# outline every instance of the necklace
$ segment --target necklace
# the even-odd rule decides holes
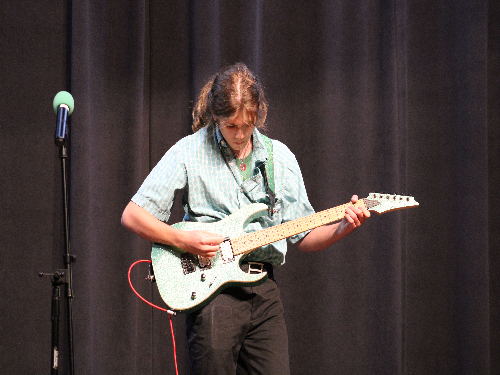
[[[235,156],[237,163],[240,159],[241,160],[241,164],[240,162],[239,167],[241,171],[245,171],[247,167],[246,163],[247,163],[250,161],[248,160],[251,155],[251,148],[250,151],[245,157],[244,154],[245,156],[248,147],[251,146],[251,140],[249,140],[249,141],[243,150],[240,151],[238,156],[243,156],[242,158],[237,157]]]
[[[238,163],[239,165],[239,169],[244,172],[247,168],[247,164],[251,162],[252,151],[250,151],[250,153],[243,159],[236,158],[237,165]]]

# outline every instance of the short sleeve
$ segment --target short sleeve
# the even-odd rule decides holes
[[[180,190],[185,188],[187,180],[185,166],[182,159],[182,147],[178,142],[163,156],[159,163],[155,166],[132,199],[132,201],[149,212],[158,219],[166,222],[170,216],[171,211],[176,191]]]
[[[281,151],[278,154],[282,156],[281,162],[283,163],[282,168],[283,177],[281,189],[281,193],[283,201],[283,212],[282,221],[283,223],[298,219],[309,215],[314,214],[314,210],[309,201],[302,175],[299,165],[294,155],[286,146],[279,142],[273,140],[273,146]],[[310,232],[308,231],[289,237],[288,241],[294,244]]]

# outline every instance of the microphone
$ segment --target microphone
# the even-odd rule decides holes
[[[55,143],[58,147],[62,147],[66,143],[67,129],[67,117],[72,114],[74,107],[74,100],[71,94],[65,91],[61,91],[54,96],[53,104],[54,110],[57,115],[56,123],[55,138]]]

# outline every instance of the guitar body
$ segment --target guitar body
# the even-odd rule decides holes
[[[152,250],[152,262],[159,291],[164,302],[173,310],[188,312],[196,310],[210,302],[220,291],[229,286],[253,286],[264,282],[267,278],[267,273],[247,274],[240,269],[241,257],[258,248],[335,221],[340,220],[344,217],[346,209],[353,205],[349,203],[252,233],[246,233],[244,229],[246,225],[259,217],[267,214],[268,206],[261,203],[253,203],[241,209],[220,221],[211,223],[185,222],[174,224],[175,228],[188,231],[201,230],[220,235],[225,238],[216,254],[210,261],[177,248],[156,243]],[[406,208],[419,206],[413,197],[406,196],[370,193],[368,197],[357,201],[355,205],[365,207],[370,211],[380,214]]]
[[[240,269],[240,262],[243,255],[230,256],[230,260],[224,258],[220,249],[210,261],[210,266],[204,266],[198,257],[175,247],[155,243],[152,249],[152,262],[159,292],[165,303],[173,310],[188,312],[198,309],[210,302],[218,293],[227,287],[236,285],[241,286],[254,286],[263,283],[267,278],[267,273],[253,274],[246,273]],[[267,214],[268,205],[255,203],[241,209],[220,221],[211,223],[189,222],[183,222],[172,225],[176,228],[187,231],[198,230],[203,230],[220,235],[225,238],[234,238],[247,234],[244,230],[246,224],[263,215]]]

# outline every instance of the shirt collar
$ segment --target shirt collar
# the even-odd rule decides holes
[[[253,135],[253,158],[257,164],[259,162],[265,162],[267,159],[267,150],[260,133],[257,128],[254,128]],[[226,155],[232,154],[228,145],[221,133],[218,125],[216,125],[214,136],[217,143],[221,149],[224,153]]]

